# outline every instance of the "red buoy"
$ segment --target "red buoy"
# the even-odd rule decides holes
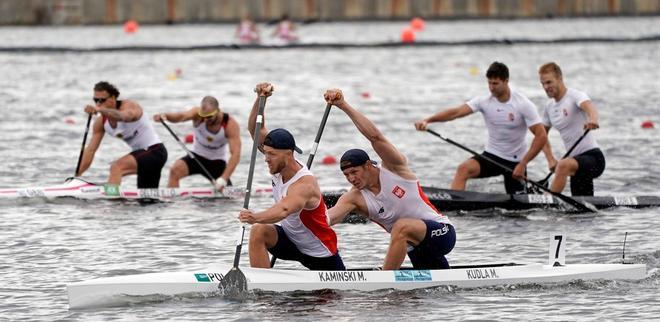
[[[74,119],[67,117],[69,118],[65,118],[64,122],[67,124],[75,124],[75,123]]]
[[[654,123],[652,121],[648,120],[643,122],[642,121],[641,127],[644,129],[653,129],[654,127]]]
[[[127,20],[129,21],[126,21],[123,27],[124,28],[124,32],[128,34],[132,34],[138,31],[139,25],[136,21],[132,20]]]
[[[368,99],[369,97],[370,99],[370,93],[367,91],[361,93],[362,98]]]
[[[401,41],[404,43],[411,43],[415,42],[415,34],[413,29],[409,27],[408,27],[404,29],[401,34]]]
[[[326,165],[330,165],[338,163],[335,157],[331,155],[326,155],[322,160],[322,164]]]
[[[422,18],[418,17],[416,17],[411,20],[410,25],[415,31],[419,31],[423,30],[425,26],[425,22]]]
[[[185,143],[193,143],[193,138],[194,138],[193,134],[189,134],[185,136]]]

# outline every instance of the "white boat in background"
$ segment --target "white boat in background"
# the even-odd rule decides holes
[[[226,187],[222,193],[211,187],[183,188],[163,188],[143,189],[118,187],[110,185],[98,184],[92,183],[79,178],[70,178],[62,184],[45,187],[31,187],[7,189],[0,189],[0,199],[31,198],[50,198],[69,197],[83,199],[151,199],[196,198],[243,198],[245,194],[245,188],[236,186]],[[265,196],[267,197],[272,195],[272,187],[267,186],[253,188],[251,194],[254,196]]]
[[[496,285],[536,283],[553,283],[580,280],[606,279],[611,280],[636,280],[646,278],[646,264],[563,264],[563,246],[560,239],[549,249],[550,264],[491,264],[456,266],[446,270],[422,270],[408,269],[385,271],[368,269],[340,271],[317,271],[274,269],[240,268],[246,277],[248,290],[258,290],[278,292],[324,290],[322,289],[371,291],[385,289],[408,290],[448,285],[462,287],[480,287]],[[204,296],[223,295],[218,286],[232,265],[220,265],[198,270],[180,272],[131,275],[103,278],[68,284],[67,288],[69,307],[73,309],[122,305],[139,302],[141,297],[150,298],[168,296]]]

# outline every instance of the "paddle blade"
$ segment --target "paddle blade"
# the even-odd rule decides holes
[[[247,280],[243,272],[238,268],[232,268],[221,280],[218,287],[220,292],[225,296],[231,298],[243,298],[247,293]]]

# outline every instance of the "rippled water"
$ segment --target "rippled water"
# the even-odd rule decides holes
[[[536,68],[551,59],[563,66],[567,84],[588,92],[601,113],[601,127],[596,136],[608,159],[607,170],[596,184],[597,194],[659,194],[658,130],[642,130],[639,123],[648,119],[659,123],[660,97],[657,60],[660,42],[631,43],[450,47],[381,49],[99,53],[81,54],[1,54],[0,104],[4,116],[0,124],[0,187],[52,185],[73,174],[86,118],[81,109],[90,101],[93,83],[106,79],[118,85],[123,97],[138,100],[148,113],[178,110],[197,104],[203,95],[217,95],[224,109],[237,117],[243,128],[254,97],[251,89],[259,80],[275,83],[276,93],[267,103],[267,126],[291,128],[301,148],[310,149],[324,106],[321,95],[327,87],[343,88],[347,98],[376,122],[385,134],[407,155],[424,185],[448,186],[456,165],[469,156],[433,137],[413,130],[412,122],[443,107],[451,107],[488,90],[482,73],[493,60],[501,60],[510,66],[512,84],[539,104],[546,99],[537,79]],[[448,213],[457,228],[458,242],[449,258],[452,263],[506,261],[545,262],[547,237],[552,232],[568,233],[567,263],[619,263],[624,232],[629,232],[626,259],[648,265],[648,278],[637,282],[607,281],[581,282],[553,285],[523,285],[470,289],[447,287],[409,292],[394,291],[255,294],[242,303],[217,298],[170,298],[116,308],[68,311],[65,284],[105,276],[201,268],[215,262],[231,262],[236,224],[235,216],[243,202],[188,200],[145,206],[129,202],[62,200],[52,201],[4,201],[0,203],[1,242],[0,255],[0,319],[75,320],[197,320],[208,319],[285,320],[334,319],[339,320],[498,319],[523,320],[624,319],[653,319],[660,316],[660,239],[657,209],[611,209],[595,215],[572,216],[551,211]],[[568,28],[558,21],[461,22],[441,24],[455,39],[472,39],[478,31],[494,37],[493,30],[508,36],[551,37],[549,30],[575,28],[577,33],[601,35],[611,25],[622,35],[639,35],[640,26],[658,29],[658,18],[567,21]],[[375,225],[337,225],[341,252],[348,266],[376,266],[382,262],[389,238]],[[20,39],[5,37],[7,44],[49,44],[63,34],[72,36],[61,41],[73,46],[116,44],[123,35],[107,27],[47,29],[1,28],[0,35],[21,34]],[[317,155],[339,155],[348,148],[368,146],[344,114],[333,109]],[[475,149],[481,149],[486,137],[482,117],[473,116],[433,128]],[[192,43],[191,31],[199,31],[201,44],[209,39],[208,26],[142,27],[149,36],[145,43]],[[97,181],[105,180],[110,162],[127,151],[125,144],[106,137],[86,178]],[[314,167],[322,186],[346,185],[337,167],[316,163]],[[251,139],[243,132],[243,159],[232,180],[245,184]],[[156,128],[171,152],[167,167],[184,154],[163,128]],[[470,182],[469,190],[502,191],[499,178]],[[344,34],[356,24],[309,25],[327,35]],[[398,30],[400,24],[373,24],[363,37],[380,41],[378,30]],[[540,178],[546,173],[543,157],[531,163],[530,176]],[[262,158],[257,164],[255,185],[269,184]],[[272,201],[256,198],[251,203],[256,210],[269,206]],[[205,185],[198,177],[183,180],[185,186]],[[557,133],[551,134],[556,150],[563,153]],[[189,125],[174,126],[181,135],[190,131]],[[168,77],[179,67],[183,74],[178,80]],[[298,268],[297,264],[278,262],[280,268]],[[134,177],[128,177],[123,185],[135,186]]]

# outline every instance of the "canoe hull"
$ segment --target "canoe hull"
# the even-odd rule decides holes
[[[449,285],[461,287],[480,287],[498,285],[529,283],[555,283],[580,279],[585,280],[601,279],[632,280],[643,279],[646,275],[646,266],[642,264],[574,264],[557,267],[539,264],[509,264],[490,266],[486,265],[470,266],[445,270],[407,270],[389,271],[367,270],[332,271],[317,271],[241,268],[248,279],[248,289],[279,292],[325,290],[323,289],[370,291],[385,289],[408,290]],[[70,309],[120,305],[128,303],[136,297],[163,296],[179,296],[190,294],[209,296],[219,295],[218,286],[225,273],[229,271],[230,266],[217,266],[195,271],[168,273],[157,273],[112,277],[74,283],[66,285]]]

